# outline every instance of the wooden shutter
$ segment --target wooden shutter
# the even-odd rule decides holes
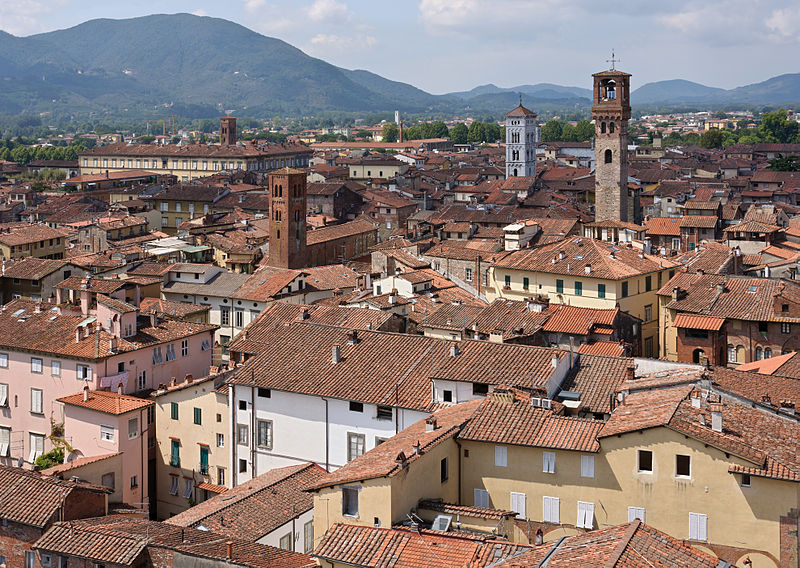
[[[510,495],[510,510],[517,513],[517,518],[525,519],[527,518],[526,509],[526,497],[525,493],[511,492]]]

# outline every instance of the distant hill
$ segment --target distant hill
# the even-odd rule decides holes
[[[284,41],[262,35],[227,20],[183,14],[148,16],[124,20],[96,19],[71,28],[25,37],[16,37],[0,30],[0,114],[55,112],[64,115],[129,115],[149,118],[157,115],[176,114],[192,118],[214,117],[227,110],[244,116],[305,115],[331,110],[357,112],[388,112],[396,109],[408,113],[444,112],[500,115],[516,106],[520,92],[525,105],[540,113],[589,109],[591,94],[590,89],[545,83],[525,84],[505,89],[489,83],[467,91],[435,95],[405,83],[390,80],[365,70],[345,70],[308,55]],[[663,81],[642,85],[632,95],[632,103],[668,105],[687,103],[718,104],[743,103],[771,104],[800,101],[800,74],[790,74],[728,91],[681,80]]]

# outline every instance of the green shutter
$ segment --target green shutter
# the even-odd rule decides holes
[[[605,298],[606,296],[606,288],[605,284],[598,284],[598,298]]]
[[[172,402],[171,405],[170,411],[171,415],[171,419],[176,420],[178,420],[178,405],[176,402]]]
[[[171,458],[170,465],[176,467],[180,466],[180,442],[176,440],[171,440]]]
[[[529,279],[528,277],[524,277],[523,280],[523,288],[524,290],[528,290],[529,288]]]
[[[195,407],[194,410],[194,424],[199,425],[201,425],[202,421],[202,412],[200,408]]]
[[[564,281],[561,279],[557,279],[556,282],[556,292],[560,294],[563,293],[564,289]]]
[[[208,466],[209,448],[202,446],[200,448],[200,474],[207,475],[209,470]]]
[[[582,295],[582,282],[580,281],[576,281],[575,284],[575,295]]]

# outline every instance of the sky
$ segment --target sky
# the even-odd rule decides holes
[[[633,74],[632,88],[653,81],[682,78],[717,87],[728,88],[759,82],[780,74],[800,72],[797,54],[800,47],[800,0],[324,0],[0,0],[0,28],[19,37],[69,27],[94,18],[127,18],[158,13],[187,13],[229,19],[260,33],[286,41],[313,56],[348,69],[366,69],[390,79],[406,82],[436,94],[469,89],[489,82],[504,87],[544,82],[591,88],[591,73],[608,68],[612,50],[620,61],[616,67]]]

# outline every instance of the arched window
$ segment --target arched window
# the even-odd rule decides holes
[[[513,172],[513,176],[516,177],[518,175],[517,172],[517,168],[514,168]]]
[[[614,122],[610,122],[609,125],[609,133],[614,133],[615,131],[615,124]]]
[[[732,345],[728,345],[727,348],[727,359],[729,363],[736,363],[737,361],[737,353],[736,348]]]
[[[607,165],[608,164],[612,163],[613,159],[612,149],[606,149],[604,153],[604,161]]]
[[[279,184],[278,187],[278,197],[282,197],[282,185]]]
[[[771,348],[765,348],[764,351],[764,359],[767,359],[772,357],[772,352]]]
[[[694,350],[693,355],[693,363],[697,364],[701,363],[702,358],[706,356],[703,350],[698,348]]]
[[[605,122],[601,122],[600,129],[601,133],[604,134],[606,133],[606,124]]]
[[[761,347],[757,347],[755,352],[756,360],[762,360],[763,358],[763,351]]]
[[[736,362],[739,362],[744,363],[745,361],[745,350],[744,346],[740,345],[739,344],[736,348]]]

